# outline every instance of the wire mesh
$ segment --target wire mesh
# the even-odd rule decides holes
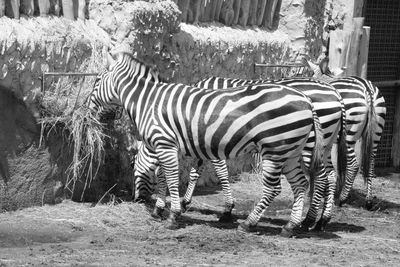
[[[399,87],[381,87],[380,89],[385,99],[387,111],[386,116],[384,129],[378,149],[375,164],[378,167],[387,167],[392,166],[392,159],[391,155],[392,145],[393,132],[394,122],[394,118],[396,102],[396,91],[400,89]]]
[[[369,48],[368,71],[368,79],[375,81],[381,81],[396,80],[400,79],[400,66],[399,62],[400,56],[400,1],[386,0],[366,0],[365,19],[365,25],[371,27]],[[378,150],[376,160],[376,165],[380,167],[386,167],[392,165],[391,153],[393,132],[396,92],[400,88],[396,87],[386,87],[380,89],[384,95],[387,107],[387,113],[384,130]]]
[[[371,27],[369,48],[368,71],[368,78],[374,81],[397,80],[400,76],[400,66],[398,63],[400,56],[400,1],[386,0],[382,0],[378,1],[374,0],[366,0],[365,19],[365,24]]]

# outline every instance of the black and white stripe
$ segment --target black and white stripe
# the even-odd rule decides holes
[[[171,211],[169,221],[169,227],[176,227],[175,217],[181,212],[179,200],[178,183],[178,153],[206,160],[222,160],[235,157],[254,150],[259,152],[263,160],[263,197],[240,228],[247,229],[256,224],[267,206],[271,203],[280,190],[280,174],[289,172],[295,169],[301,171],[300,156],[310,134],[319,122],[313,110],[313,105],[305,95],[287,86],[271,84],[242,87],[226,90],[201,89],[179,84],[167,84],[159,82],[157,74],[149,67],[125,53],[120,53],[116,62],[111,65],[109,73],[110,81],[108,85],[103,82],[104,76],[99,77],[91,97],[91,108],[100,103],[106,104],[115,100],[122,104],[137,127],[139,136],[148,148],[155,152],[165,175],[171,197]],[[319,166],[321,157],[315,157],[313,164]],[[320,138],[316,138],[316,147],[320,148],[324,145],[319,142]],[[109,95],[102,98],[104,91]]]
[[[378,88],[372,84],[372,82],[359,77],[349,77],[336,79],[331,82],[331,85],[336,88],[342,96],[344,100],[347,116],[347,123],[348,127],[347,136],[348,141],[347,174],[345,184],[340,194],[339,200],[341,204],[345,202],[352,187],[355,178],[360,166],[356,159],[355,146],[357,141],[361,140],[361,168],[365,182],[367,186],[366,205],[368,209],[372,208],[372,180],[375,176],[374,163],[377,150],[383,130],[386,112],[385,101]]]

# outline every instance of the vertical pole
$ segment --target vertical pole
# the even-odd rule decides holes
[[[360,52],[358,60],[357,71],[357,75],[361,77],[366,79],[367,77],[368,56],[369,49],[370,31],[370,27],[366,26],[364,26],[362,35],[360,43]]]
[[[393,165],[397,170],[400,169],[400,106],[399,108],[400,103],[400,99],[399,86],[397,86],[396,95],[395,106],[394,123],[393,127],[392,148],[391,150]]]
[[[346,59],[347,63],[346,75],[349,76],[353,75],[357,75],[357,61],[359,57],[360,49],[360,43],[364,21],[364,17],[359,17],[357,18],[353,18],[353,25],[351,33],[347,61]]]

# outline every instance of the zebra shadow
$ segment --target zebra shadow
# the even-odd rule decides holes
[[[187,226],[198,224],[204,224],[221,229],[236,229],[239,225],[239,221],[243,221],[247,218],[248,214],[244,212],[233,212],[233,222],[225,223],[219,222],[218,220],[212,221],[195,218],[189,214],[196,212],[205,215],[215,215],[218,219],[223,214],[222,210],[216,207],[209,207],[205,208],[199,207],[191,207],[188,211],[181,216]],[[330,239],[335,239],[342,238],[335,232],[341,232],[358,233],[366,230],[365,227],[349,223],[337,222],[330,222],[324,231],[312,231],[307,232],[295,230],[295,238],[307,238]],[[288,222],[288,219],[278,218],[273,215],[267,214],[262,217],[256,227],[252,231],[253,234],[271,236],[280,234],[283,226]]]
[[[195,218],[189,214],[192,212],[197,212],[204,215],[216,215],[217,219],[223,214],[219,209],[214,209],[194,207],[187,212],[183,214],[181,220],[182,226],[203,225],[201,224],[220,229],[237,229],[240,222],[246,219],[248,215],[243,213],[233,213],[233,222],[219,222],[218,220],[212,221],[208,219],[203,219]],[[326,231],[312,231],[306,232],[295,229],[294,238],[307,238],[330,239],[338,239],[341,237],[333,232],[337,231],[360,232],[366,229],[363,227],[342,223],[332,223]],[[288,221],[288,220],[280,218],[275,218],[263,216],[255,227],[251,230],[250,234],[269,236],[276,236],[281,234],[282,228]]]
[[[350,206],[356,208],[361,208],[366,209],[366,195],[365,190],[356,189],[352,189],[349,194],[349,196],[344,206]],[[376,196],[373,196],[371,209],[369,209],[370,211],[377,212],[387,212],[390,210],[400,211],[400,204],[385,200]]]

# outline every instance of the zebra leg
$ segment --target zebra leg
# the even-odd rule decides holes
[[[334,204],[334,200],[336,185],[336,173],[333,168],[329,168],[328,180],[327,181],[328,185],[327,192],[325,195],[325,201],[321,217],[314,228],[315,231],[324,231],[326,226],[331,219],[331,214]]]
[[[224,196],[225,202],[225,207],[222,215],[219,219],[219,222],[230,223],[228,222],[233,222],[232,211],[234,207],[234,199],[233,199],[229,181],[229,176],[227,168],[226,161],[218,160],[211,160],[212,163],[216,172],[218,178],[219,178]]]
[[[370,156],[369,163],[370,164],[369,173],[368,173],[366,178],[367,186],[367,191],[365,208],[368,210],[370,210],[373,208],[373,204],[372,199],[373,199],[372,192],[372,181],[374,177],[375,179],[375,153],[372,153],[374,154]]]
[[[157,187],[158,191],[156,203],[153,211],[151,215],[155,220],[160,221],[164,218],[163,213],[165,209],[166,203],[166,197],[167,185],[165,176],[161,168],[158,169],[157,182]]]
[[[308,187],[308,183],[307,179],[304,174],[300,164],[299,159],[294,159],[286,163],[282,171],[291,186],[294,196],[294,201],[290,218],[289,222],[283,227],[281,232],[281,236],[288,237],[293,236],[294,228],[300,225],[301,221],[304,204],[304,199],[306,188]]]
[[[176,220],[181,214],[181,209],[179,193],[179,169],[178,152],[175,148],[165,147],[159,147],[157,151],[158,158],[163,172],[164,172],[170,195],[171,199],[171,205],[170,214],[167,220],[165,227],[168,229],[177,229],[179,226]]]
[[[241,223],[238,227],[238,231],[250,232],[252,228],[256,226],[263,213],[273,200],[281,191],[280,175],[282,168],[282,163],[271,160],[263,159],[263,181],[262,179],[263,187],[263,195],[261,199],[245,221]]]
[[[319,208],[321,203],[324,198],[325,194],[328,184],[328,180],[326,172],[325,165],[321,163],[316,170],[310,170],[313,172],[310,176],[310,181],[312,178],[310,189],[310,194],[311,200],[310,207],[308,211],[305,219],[302,223],[302,230],[307,231],[315,224],[318,213]]]
[[[191,168],[190,175],[189,183],[184,197],[181,203],[182,208],[182,212],[186,212],[187,211],[187,207],[191,202],[195,187],[199,178],[201,175],[204,169],[203,160],[199,159],[197,162],[197,164],[196,168],[194,167]]]
[[[134,202],[149,202],[151,195],[154,190],[154,177],[159,165],[158,164],[158,159],[156,156],[155,152],[151,151],[143,144],[140,144],[138,152],[135,157],[134,170]]]
[[[355,149],[354,151],[355,142],[352,142],[350,146],[348,146],[347,163],[347,169],[345,183],[341,193],[340,191],[339,204],[339,206],[341,206],[345,203],[347,199],[354,182],[356,176],[359,169],[359,165],[356,158]]]

